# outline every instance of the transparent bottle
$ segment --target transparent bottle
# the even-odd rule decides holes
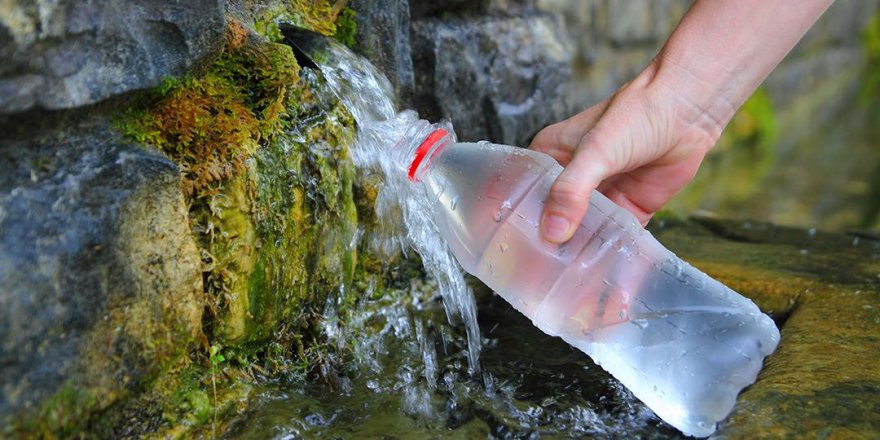
[[[409,131],[399,150],[410,180],[423,183],[434,198],[434,220],[461,265],[534,322],[537,327],[581,350],[616,378],[666,422],[690,436],[709,436],[732,410],[739,391],[754,382],[765,358],[775,350],[780,336],[774,322],[747,299],[676,257],[639,224],[635,217],[597,192],[592,193],[589,210],[571,240],[560,245],[543,241],[538,232],[544,199],[562,168],[552,157],[530,150],[485,142],[457,144],[451,130],[419,120]]]

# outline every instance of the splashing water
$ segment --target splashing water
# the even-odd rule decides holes
[[[358,126],[358,136],[352,153],[354,163],[362,175],[378,174],[384,182],[378,195],[376,205],[376,217],[389,224],[381,225],[385,235],[380,235],[372,244],[374,249],[388,255],[400,250],[405,254],[409,247],[414,248],[422,258],[425,268],[437,282],[449,323],[462,323],[466,331],[469,374],[477,373],[480,342],[474,297],[466,283],[461,269],[434,225],[431,215],[432,209],[426,193],[421,186],[409,182],[396,159],[395,149],[413,128],[425,123],[412,111],[397,112],[392,99],[392,89],[388,79],[366,60],[334,41],[327,41],[328,62],[319,66],[328,84],[351,111]]]
[[[323,381],[299,380],[286,384],[260,383],[248,411],[231,422],[224,438],[348,438],[352,436],[412,438],[449,437],[462,438],[519,438],[585,436],[614,437],[681,438],[674,429],[658,425],[659,420],[624,388],[588,358],[559,339],[546,336],[524,317],[481,285],[476,284],[484,328],[481,335],[477,320],[475,296],[466,283],[463,273],[431,221],[428,196],[422,185],[413,185],[395,161],[397,141],[426,126],[413,111],[395,112],[389,82],[368,63],[341,46],[330,45],[321,74],[304,70],[301,74],[323,94],[331,87],[356,117],[359,135],[351,153],[361,179],[382,182],[375,207],[380,230],[358,235],[352,240],[367,240],[373,251],[390,256],[416,249],[430,277],[404,278],[387,287],[386,295],[377,295],[375,279],[369,281],[361,297],[361,306],[342,318],[332,297],[325,307],[321,329],[330,348],[353,355],[350,363],[326,369],[321,363]]]

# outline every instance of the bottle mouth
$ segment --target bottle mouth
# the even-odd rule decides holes
[[[429,134],[416,149],[413,160],[410,165],[408,171],[408,176],[409,180],[414,182],[420,180],[415,176],[418,170],[425,159],[433,149],[433,153],[429,156],[434,157],[440,150],[440,148],[434,148],[439,146],[439,142],[447,136],[448,132],[442,128],[438,128]]]

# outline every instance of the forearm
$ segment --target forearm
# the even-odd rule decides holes
[[[683,126],[700,129],[715,140],[737,110],[793,47],[807,30],[830,5],[834,0],[697,0],[686,14],[648,70],[651,84],[662,88],[675,95],[676,109]]]
[[[703,158],[738,109],[834,0],[697,0],[678,25],[657,57],[635,78],[606,100],[566,120],[548,127],[537,134],[530,148],[548,153],[565,166],[546,199],[541,224],[542,235],[550,242],[563,243],[571,237],[587,209],[591,191],[596,188],[616,203],[632,212],[643,224],[694,176]]]

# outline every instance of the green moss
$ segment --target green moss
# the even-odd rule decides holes
[[[355,202],[355,170],[348,150],[354,142],[354,120],[321,80],[310,73],[301,76],[288,47],[257,39],[236,22],[231,21],[226,50],[201,74],[167,82],[149,93],[147,104],[127,113],[118,126],[132,139],[158,147],[179,165],[189,208],[189,220],[202,258],[204,289],[202,349],[189,354],[189,366],[172,365],[140,399],[160,408],[167,426],[160,431],[172,437],[184,432],[190,435],[213,421],[214,415],[236,410],[232,398],[239,399],[256,374],[276,377],[310,372],[318,365],[339,360],[319,334],[326,304],[337,304],[342,318],[358,300],[354,286],[361,283],[357,244],[359,207]],[[324,2],[290,2],[290,9],[309,7],[310,20],[300,16],[300,25],[316,26],[340,12]],[[360,206],[362,213],[373,212],[369,199]],[[339,28],[323,27],[322,32],[333,33]],[[264,23],[262,31],[271,33],[271,26]],[[223,356],[223,363],[211,362]]]
[[[44,438],[65,438],[80,434],[86,427],[90,414],[93,410],[96,400],[95,396],[90,392],[68,381],[64,383],[54,395],[43,402],[37,416],[24,421],[20,425],[24,432],[17,433],[23,437]]]
[[[246,158],[253,154],[261,143],[269,142],[283,126],[287,101],[296,97],[288,93],[290,85],[298,81],[298,68],[290,47],[278,44],[260,44],[248,36],[247,30],[234,20],[230,20],[226,46],[221,54],[202,75],[165,81],[162,86],[150,92],[148,98],[151,105],[128,112],[117,124],[122,132],[140,143],[152,145],[169,155],[183,170],[183,188],[189,195],[204,191],[212,184],[231,177],[244,169]]]
[[[684,220],[681,214],[674,210],[664,208],[654,214],[651,219],[651,224],[657,224],[657,223],[671,220],[673,221]]]
[[[336,23],[336,31],[334,35],[334,38],[349,47],[353,47],[356,41],[357,25],[355,11],[350,8],[345,8],[337,18]]]
[[[222,341],[236,341],[246,334],[245,324],[248,319],[248,276],[254,269],[258,256],[256,246],[256,231],[251,219],[248,189],[253,183],[248,172],[223,183],[216,188],[217,193],[204,196],[194,201],[190,215],[205,266],[204,281],[208,308],[215,319],[212,335]]]
[[[263,11],[261,15],[254,21],[254,30],[272,41],[279,41],[283,38],[276,23],[285,22],[327,36],[331,36],[352,47],[356,31],[355,12],[346,6],[348,0],[337,0],[333,2],[326,0],[288,0]]]

